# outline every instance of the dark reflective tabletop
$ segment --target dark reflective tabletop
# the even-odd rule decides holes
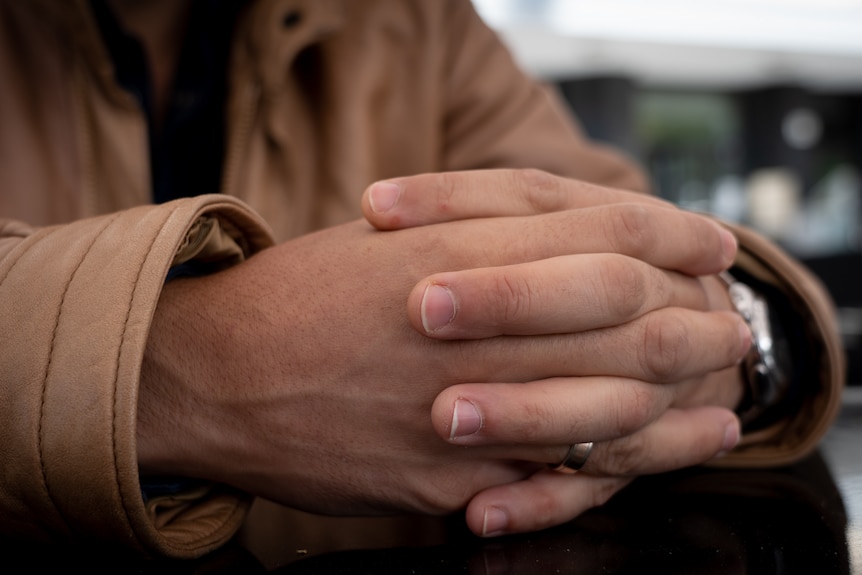
[[[77,570],[140,573],[275,573],[287,575],[322,574],[468,574],[472,575],[574,573],[810,574],[862,573],[862,466],[859,455],[862,442],[862,388],[848,391],[841,416],[817,453],[791,467],[769,470],[718,470],[701,468],[639,479],[605,505],[557,528],[533,534],[483,540],[466,532],[461,517],[350,519],[308,517],[264,502],[256,503],[245,529],[233,543],[209,556],[190,562],[141,561],[106,549],[33,548],[18,544],[2,544],[7,565],[16,565],[16,557],[24,557],[28,572]]]
[[[842,410],[839,418],[826,437],[821,449],[842,495],[848,516],[847,538],[852,574],[862,574],[862,385],[850,387],[845,391]]]

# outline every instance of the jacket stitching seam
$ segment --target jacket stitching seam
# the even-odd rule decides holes
[[[130,303],[126,311],[126,317],[124,322],[123,336],[116,357],[113,406],[112,420],[113,434],[114,476],[126,518],[129,524],[133,525],[131,518],[132,514],[121,486],[118,458],[118,447],[117,443],[118,431],[118,408],[117,403],[120,366],[126,339],[128,324],[137,296],[137,290],[143,270],[147,262],[146,257],[140,266],[135,281],[135,286]],[[195,544],[206,539],[219,532],[224,530],[229,521],[226,520],[205,532],[198,538],[188,541],[186,546]],[[161,230],[153,236],[146,253],[151,253],[153,247],[161,234]],[[132,529],[132,534],[138,544],[144,545],[136,529]],[[230,518],[234,517],[236,513],[232,513]]]
[[[116,218],[116,216],[107,221],[99,232],[93,237],[65,284],[58,309],[52,334],[45,374],[43,381],[40,405],[40,410],[38,430],[38,456],[43,486],[51,504],[66,527],[71,529],[71,525],[58,505],[49,485],[47,469],[45,463],[43,444],[43,427],[48,383],[52,367],[57,335],[59,328],[66,298],[69,289],[92,247]]]
[[[20,261],[27,253],[27,249],[21,247],[21,250],[12,261],[5,273],[0,280],[0,286],[4,283],[14,269]],[[23,237],[21,241],[14,249],[18,248],[28,240],[34,238],[35,234],[34,234]],[[43,240],[57,231],[56,228],[38,240]]]
[[[120,344],[117,351],[114,374],[112,409],[112,435],[114,478],[126,519],[129,524],[133,525],[132,514],[121,484],[117,441],[118,435],[118,408],[117,404],[119,379],[121,360],[125,346],[129,320],[136,301],[139,284],[143,269],[149,258],[145,257],[140,265],[135,278],[131,299],[126,311]],[[151,253],[153,247],[161,234],[165,221],[161,228],[155,233],[146,250],[147,255]],[[137,543],[143,547],[143,543],[136,529],[131,528],[132,535]]]

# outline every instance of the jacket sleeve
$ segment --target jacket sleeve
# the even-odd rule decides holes
[[[0,531],[7,535],[47,541],[81,538],[111,540],[144,553],[188,557],[198,556],[224,543],[239,527],[249,502],[247,496],[219,486],[207,486],[177,498],[161,498],[144,503],[138,477],[136,449],[136,411],[139,376],[151,319],[170,266],[192,260],[202,260],[211,266],[229,266],[272,244],[265,224],[239,201],[213,194],[157,206],[147,206],[54,227],[35,229],[15,221],[0,221],[0,379]]]
[[[620,153],[586,140],[557,95],[528,78],[516,65],[496,35],[483,24],[467,2],[456,2],[449,9],[458,16],[449,28],[449,42],[452,47],[447,84],[446,152],[448,169],[499,167],[529,167],[543,169],[556,174],[605,186],[647,192],[649,187],[642,171]],[[805,400],[798,411],[769,428],[745,435],[739,448],[721,461],[721,465],[764,466],[785,464],[803,457],[815,447],[837,415],[845,373],[844,359],[832,303],[820,283],[798,263],[769,241],[746,228],[732,227],[740,242],[739,267],[780,290],[788,299],[804,326],[806,337],[817,363],[813,375],[800,382]]]

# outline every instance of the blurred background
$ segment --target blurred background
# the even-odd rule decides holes
[[[488,24],[497,29],[521,65],[532,74],[558,86],[590,136],[624,149],[648,168],[658,194],[686,208],[710,212],[728,220],[745,223],[770,237],[802,261],[824,280],[839,308],[842,335],[848,352],[850,384],[862,385],[862,177],[862,0],[507,0],[473,0],[476,7]]]

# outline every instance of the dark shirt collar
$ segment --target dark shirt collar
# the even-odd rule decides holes
[[[227,72],[233,29],[245,0],[197,0],[193,3],[172,92],[161,128],[157,131],[154,120],[151,81],[144,51],[140,43],[123,29],[105,0],[90,0],[94,16],[114,67],[116,83],[136,99],[146,117],[148,128],[153,201],[159,203],[180,197],[219,192],[225,143],[225,109],[227,98]]]

